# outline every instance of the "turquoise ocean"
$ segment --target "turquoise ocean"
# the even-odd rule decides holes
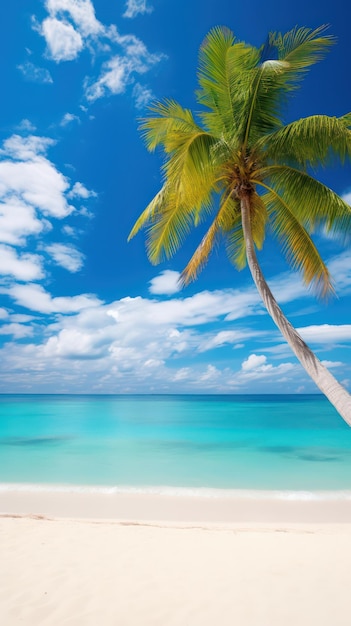
[[[36,489],[83,489],[114,491],[122,490],[155,492],[185,490],[194,493],[215,493],[219,490],[298,492],[313,493],[338,491],[351,498],[351,431],[324,397],[317,395],[274,395],[226,396],[193,395],[156,396],[2,395],[0,399],[0,488],[25,487]]]

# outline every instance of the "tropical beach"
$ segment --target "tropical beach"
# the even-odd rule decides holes
[[[349,563],[351,559],[351,276],[350,101],[344,78],[348,71],[350,40],[344,5],[298,1],[288,6],[254,0],[249,7],[224,0],[162,2],[154,0],[20,0],[6,7],[6,19],[0,21],[4,53],[0,58],[4,97],[1,104],[0,205],[0,622],[6,626],[214,626],[349,626]]]
[[[8,396],[0,398],[0,446],[2,462],[0,469],[0,526],[1,530],[0,607],[5,625],[70,624],[95,624],[98,619],[107,626],[147,624],[209,625],[216,620],[227,626],[236,621],[246,626],[293,624],[347,625],[348,563],[351,552],[351,491],[349,486],[351,433],[323,397],[182,397]]]

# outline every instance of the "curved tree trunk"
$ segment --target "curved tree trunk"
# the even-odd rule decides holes
[[[318,359],[284,315],[268,286],[258,263],[252,235],[250,215],[250,191],[241,197],[242,226],[246,247],[246,257],[254,281],[258,291],[267,310],[303,367],[318,387],[326,396],[346,422],[351,426],[351,396],[346,390],[333,376]]]

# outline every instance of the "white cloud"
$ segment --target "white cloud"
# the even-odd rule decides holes
[[[71,191],[69,192],[68,197],[77,197],[85,199],[87,199],[91,197],[95,197],[97,196],[96,192],[87,189],[82,183],[78,182],[76,182],[73,187]]]
[[[54,145],[55,141],[50,138],[32,135],[25,137],[15,134],[4,141],[3,145],[3,149],[0,150],[0,155],[8,156],[16,160],[24,160],[33,159],[40,155],[46,154],[49,147]]]
[[[49,56],[56,62],[74,60],[79,54],[84,46],[83,40],[79,32],[78,33],[70,23],[53,18],[47,18],[42,22],[41,31],[47,43]]]
[[[250,330],[248,317],[262,315],[263,309],[254,287],[200,292],[188,297],[179,294],[170,299],[156,298],[155,292],[149,298],[127,297],[105,305],[92,295],[84,294],[73,297],[54,297],[37,284],[8,285],[1,291],[19,305],[46,315],[57,314],[46,322],[39,345],[6,345],[0,352],[1,390],[13,380],[26,382],[30,389],[65,390],[111,392],[133,392],[212,391],[225,393],[254,391],[258,393],[283,390],[293,392],[303,385],[307,393],[316,389],[291,353],[274,355],[274,366],[262,351],[261,337],[265,337],[264,352],[268,352],[267,343],[281,340],[278,332]],[[336,343],[350,344],[351,334],[350,325],[324,325],[320,327],[306,327],[321,344],[329,346]],[[342,370],[344,378],[350,377],[348,359],[328,351],[326,365]],[[246,359],[240,349],[234,351],[228,347],[236,347],[256,339],[258,344],[249,346]],[[205,351],[218,348],[218,360],[207,363]],[[162,296],[175,277],[169,283],[166,275],[166,283],[158,287]],[[285,298],[292,297],[295,292],[293,287],[285,290]],[[6,324],[21,323],[12,317],[4,319]],[[347,289],[347,272],[344,271],[343,289]],[[32,323],[38,337],[38,319]],[[283,278],[279,277],[271,284],[281,284]],[[31,328],[31,321],[22,323]],[[26,332],[13,327],[17,333]],[[163,272],[157,279],[165,277]]]
[[[17,323],[11,323],[0,326],[0,335],[12,335],[14,339],[22,339],[26,337],[29,337],[33,335],[33,329],[29,326],[23,324]]]
[[[24,245],[27,237],[30,235],[36,235],[43,231],[44,227],[44,223],[38,219],[34,208],[20,200],[16,196],[10,197],[3,202],[0,202],[0,242],[15,245]]]
[[[31,82],[43,84],[49,84],[53,83],[52,77],[49,71],[45,68],[39,67],[30,62],[25,62],[25,63],[18,65],[17,69],[21,71],[26,80]]]
[[[205,381],[207,385],[208,384],[218,380],[219,379],[221,375],[221,371],[211,364],[208,364],[206,370],[203,374],[200,375],[199,379],[198,379],[200,383]]]
[[[40,285],[34,284],[27,284],[23,285],[15,285],[7,289],[6,293],[15,300],[16,303],[23,307],[27,308],[32,311],[49,314],[54,313],[75,313],[83,309],[97,306],[102,303],[94,295],[88,294],[84,294],[71,297],[58,297],[52,298],[50,294]]]
[[[115,56],[103,65],[101,74],[97,81],[96,81],[91,84],[86,80],[85,87],[85,96],[90,101],[94,101],[109,93],[115,94],[119,94],[125,91],[129,75],[127,62],[123,57]]]
[[[136,83],[133,88],[132,95],[135,100],[135,105],[137,109],[142,109],[148,106],[151,101],[155,99],[153,92],[149,89],[143,86],[139,83]]]
[[[268,379],[270,382],[277,381],[287,382],[288,378],[286,375],[289,373],[290,378],[297,371],[301,373],[302,369],[300,364],[294,364],[287,362],[274,366],[267,362],[267,357],[264,355],[251,354],[246,360],[242,362],[241,371],[233,382],[238,385],[246,384],[251,381]]]
[[[37,255],[26,253],[19,255],[14,248],[4,245],[0,245],[0,275],[5,276],[9,276],[21,281],[28,281],[37,280],[44,277],[44,273],[42,267],[42,258]]]
[[[69,215],[75,208],[69,205],[64,195],[70,186],[68,181],[43,154],[54,143],[51,139],[40,137],[30,136],[25,138],[15,134],[4,142],[4,147],[1,151],[0,156],[6,156],[0,162],[0,200],[10,197],[15,198],[21,203],[34,207],[46,215],[58,218],[62,218]],[[7,154],[10,158],[6,159]]]
[[[47,10],[51,16],[59,17],[61,18],[70,17],[82,35],[86,37],[100,35],[104,30],[102,25],[96,18],[93,3],[89,0],[46,0],[45,5]]]
[[[351,325],[337,325],[323,324],[321,325],[314,325],[298,328],[298,332],[307,343],[314,343],[323,344],[345,342],[351,342]]]
[[[65,244],[55,243],[46,247],[46,252],[53,258],[56,263],[71,272],[74,273],[78,271],[82,268],[84,260],[84,255],[75,248],[74,246]]]
[[[183,367],[176,371],[177,372],[173,375],[172,380],[175,382],[181,381],[185,381],[189,379],[191,374],[191,368],[187,367]]]
[[[236,330],[227,330],[221,331],[217,333],[209,338],[206,338],[199,348],[200,352],[211,350],[215,348],[221,347],[227,344],[233,344],[234,347],[243,347],[243,344],[238,344],[244,340],[252,339],[256,337],[260,337],[266,335],[267,333],[263,331],[257,331],[238,329]]]
[[[20,199],[26,203],[40,209],[44,215],[60,218],[67,217],[75,208],[69,205],[66,200],[64,195],[68,187],[68,180],[46,159],[41,157],[37,157],[30,161],[24,161],[16,163],[9,161],[4,161],[0,162],[0,196],[5,197],[10,194],[16,195]]]
[[[170,270],[164,270],[161,274],[153,278],[150,282],[149,292],[153,294],[160,295],[170,295],[178,292],[181,290],[181,286],[179,282],[180,274],[179,272]]]
[[[244,371],[248,371],[260,369],[265,365],[267,361],[267,357],[265,355],[261,355],[251,354],[242,364],[242,370]]]
[[[133,18],[140,14],[151,13],[153,10],[153,8],[147,4],[146,0],[127,0],[126,5],[126,10],[122,17]]]
[[[329,369],[332,368],[337,368],[345,365],[343,363],[339,361],[337,361],[323,360],[321,361],[324,366]]]
[[[85,95],[88,100],[93,101],[106,95],[124,93],[128,85],[134,81],[134,74],[143,74],[149,70],[152,66],[160,61],[162,57],[159,55],[149,53],[143,43],[135,38],[130,38],[122,37],[120,40],[125,50],[124,55],[115,55],[102,65],[100,76],[95,82],[86,81],[85,86]],[[140,88],[139,90],[139,98],[141,98]],[[135,96],[138,97],[138,89]]]
[[[98,75],[87,77],[84,82],[85,97],[89,102],[105,96],[124,93],[128,85],[135,81],[135,74],[143,74],[162,59],[164,55],[158,55],[149,53],[144,43],[133,35],[120,35],[115,25],[106,26],[96,19],[94,7],[90,0],[46,0],[45,7],[49,14],[40,25],[34,19],[34,28],[45,38],[48,56],[56,62],[75,60],[84,48],[94,57],[94,66],[98,68]],[[153,96],[150,90],[139,85],[134,88],[133,96],[137,107],[142,108]],[[134,0],[127,8],[126,14],[130,16],[143,12],[151,11],[145,4]]]
[[[75,121],[79,123],[80,123],[80,119],[79,116],[76,115],[71,113],[66,113],[63,117],[60,123],[60,126],[64,127]]]
[[[31,121],[27,119],[23,119],[20,123],[17,128],[17,130],[24,132],[30,132],[32,133],[36,131],[36,127],[35,126]]]
[[[103,346],[97,346],[93,336],[76,329],[65,329],[57,336],[51,337],[43,347],[43,354],[48,357],[77,358],[99,358],[102,354]]]

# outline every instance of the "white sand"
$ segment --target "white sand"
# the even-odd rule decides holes
[[[57,518],[38,518],[27,516],[0,516],[0,623],[5,626],[21,625],[30,626],[339,626],[351,626],[350,587],[351,540],[350,503],[317,503],[314,511],[301,501],[284,513],[300,517],[300,522],[278,521],[285,507],[275,509],[272,503],[256,503],[244,511],[245,523],[234,519],[241,515],[238,502],[227,508],[227,516],[221,504],[208,500],[194,506],[194,500],[178,499],[172,510],[164,503],[159,510],[153,498],[134,496],[134,506],[129,500],[129,510],[144,511],[144,521],[107,520],[83,518],[93,511],[87,506],[78,520],[66,518],[73,503],[63,497],[56,500],[56,507],[62,507]],[[41,494],[42,502],[17,492],[17,508],[32,506],[32,513],[49,513],[50,501]],[[89,506],[95,505],[95,517],[104,512],[102,502],[91,496]],[[223,523],[210,521],[218,504]],[[195,516],[196,510],[204,522],[174,521]],[[1,511],[11,503],[1,494]],[[176,513],[173,522],[163,519],[172,515]],[[160,521],[145,521],[151,515]],[[123,501],[117,507],[120,515]],[[13,493],[12,506],[16,501]]]

